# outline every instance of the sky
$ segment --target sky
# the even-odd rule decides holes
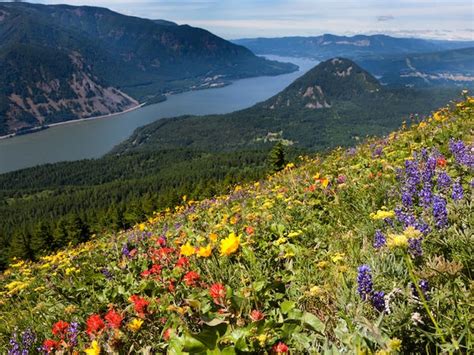
[[[216,34],[227,39],[250,37],[276,37],[298,35],[308,36],[329,33],[344,35],[382,33],[402,37],[412,37],[466,40],[474,40],[474,0],[344,0],[136,0],[37,0],[36,2],[51,4],[65,3],[73,5],[86,5],[103,6],[124,14],[154,19],[164,19],[207,29]]]

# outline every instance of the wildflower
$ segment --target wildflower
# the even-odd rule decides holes
[[[87,331],[86,329],[87,334],[91,335],[99,333],[104,327],[105,329],[105,324],[101,317],[97,314],[93,314],[88,318],[86,322],[87,326]]]
[[[177,262],[176,265],[176,267],[181,268],[183,268],[189,265],[189,259],[185,257],[180,257]]]
[[[100,346],[99,344],[95,339],[91,344],[90,348],[88,348],[84,350],[87,355],[100,355]]]
[[[240,235],[238,238],[233,232],[231,233],[230,233],[228,237],[222,240],[220,246],[221,255],[224,255],[229,256],[234,253],[236,252],[239,247],[240,243]]]
[[[403,234],[389,234],[387,244],[388,247],[392,249],[395,248],[404,248],[408,247],[408,238]]]
[[[192,246],[191,246],[189,242],[182,246],[181,245],[180,254],[186,256],[190,256],[194,254],[195,252],[195,248]]]
[[[134,305],[135,312],[141,317],[144,317],[145,314],[148,306],[150,302],[148,301],[144,298],[137,295],[133,295],[130,297],[130,301],[135,304]]]
[[[417,312],[414,312],[411,317],[411,319],[414,325],[417,326],[424,323],[422,319],[421,314]]]
[[[386,245],[386,238],[384,234],[379,230],[378,229],[375,233],[374,240],[373,244],[374,248],[379,249]]]
[[[408,238],[417,238],[421,236],[421,232],[418,230],[413,226],[409,226],[404,230],[403,234]]]
[[[395,215],[394,211],[379,210],[375,213],[371,213],[370,216],[373,220],[383,220],[389,218],[393,218]]]
[[[426,300],[427,298],[428,300],[428,293],[430,288],[427,280],[421,279],[423,280],[420,280],[418,285]],[[419,297],[419,295],[415,285],[412,285],[412,290],[413,294],[415,297]]]
[[[335,253],[332,257],[331,255],[331,259],[333,263],[337,263],[343,260],[344,260],[344,258],[345,254],[343,253]]]
[[[111,280],[113,277],[112,273],[106,268],[102,268],[101,271],[101,272],[105,277],[107,280]]]
[[[132,257],[129,249],[127,244],[125,244],[127,243],[123,244],[122,249],[122,255],[128,258],[131,258]]]
[[[411,191],[406,189],[402,191],[402,204],[407,208],[408,208],[412,207],[413,203],[413,196]]]
[[[411,238],[409,239],[408,240],[408,245],[410,254],[415,257],[420,256],[423,254],[422,247],[422,240],[420,239],[415,238]]]
[[[441,156],[442,157],[438,157],[437,161],[436,159],[436,165],[441,168],[442,168],[446,167],[447,163],[447,162],[445,158]]]
[[[112,308],[111,308],[104,317],[109,327],[115,329],[119,329],[124,318],[122,315],[117,312]]]
[[[209,238],[212,242],[216,242],[218,238],[218,235],[215,233],[211,233],[209,234]]]
[[[205,258],[209,257],[212,253],[212,246],[210,244],[205,247],[200,247],[197,253],[200,257],[205,257]]]
[[[373,286],[372,281],[371,270],[369,266],[364,264],[364,265],[359,266],[358,271],[358,275],[357,279],[358,285],[358,292],[360,296],[363,300],[367,300],[367,296],[371,294],[373,290],[372,289]]]
[[[248,226],[245,228],[245,232],[249,235],[253,235],[254,233],[254,228],[250,226]]]
[[[435,219],[436,223],[436,227],[441,228],[445,227],[446,226],[448,222],[448,217],[447,219],[448,213],[446,207],[446,200],[443,198],[439,196],[434,196],[433,199],[433,215]]]
[[[282,342],[279,342],[272,347],[272,351],[277,354],[283,354],[288,353],[289,349],[287,345],[286,344]]]
[[[220,283],[216,283],[211,286],[209,291],[210,295],[213,299],[215,304],[221,304],[225,298],[226,294],[226,288]]]
[[[75,322],[71,322],[71,323],[68,330],[69,334],[69,342],[72,347],[75,347],[77,344],[77,338],[79,334],[79,323]]]
[[[463,188],[460,182],[460,179],[458,178],[453,185],[452,190],[452,194],[451,196],[454,201],[458,201],[463,199],[464,195],[464,193]]]
[[[437,185],[439,189],[444,190],[450,187],[452,182],[451,178],[447,173],[443,171],[444,172],[439,173],[437,181]]]
[[[68,323],[64,321],[60,320],[53,325],[52,329],[52,333],[56,336],[58,336],[62,338],[65,336],[69,327],[69,323]]]
[[[163,338],[165,341],[169,341],[169,338],[170,340],[172,333],[173,335],[173,329],[171,328],[167,328],[163,333]]]
[[[392,338],[394,339],[390,339],[387,344],[388,349],[393,352],[398,352],[401,350],[401,346],[402,342],[401,340],[397,338]]]
[[[194,271],[190,271],[184,275],[183,280],[184,280],[186,285],[189,286],[194,286],[199,279],[200,277],[198,273]]]
[[[252,310],[251,314],[250,312],[250,317],[253,322],[256,322],[262,320],[264,318],[264,314],[261,311],[257,310]]]
[[[127,326],[132,332],[136,332],[140,329],[143,324],[144,321],[141,319],[135,318],[130,322],[129,322]]]
[[[432,188],[430,184],[426,182],[418,194],[419,200],[419,205],[422,207],[427,208],[431,206],[432,198]]]
[[[42,349],[48,354],[56,350],[59,346],[59,342],[52,339],[46,339],[43,343]]]
[[[455,158],[458,164],[473,168],[474,166],[474,156],[473,154],[469,152],[464,143],[462,140],[457,140],[451,139],[449,145],[449,147]]]
[[[377,311],[382,312],[385,310],[385,293],[382,291],[375,291],[377,292],[373,292],[371,302],[373,303],[372,304]]]

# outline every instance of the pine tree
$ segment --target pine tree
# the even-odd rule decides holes
[[[280,140],[279,142],[275,144],[275,145],[270,152],[267,160],[270,167],[273,172],[277,172],[283,170],[286,164],[284,146],[283,144]]]

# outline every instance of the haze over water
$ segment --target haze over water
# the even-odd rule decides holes
[[[298,72],[272,77],[259,77],[239,80],[228,86],[221,88],[187,92],[171,96],[164,102],[144,107],[128,113],[110,117],[53,127],[43,131],[0,141],[0,173],[21,169],[47,163],[95,158],[100,157],[108,152],[116,145],[128,138],[136,128],[143,126],[162,118],[172,117],[191,114],[198,115],[227,113],[249,107],[274,95],[282,90],[296,79],[318,63],[309,59],[268,56],[268,58],[295,63],[301,68]]]

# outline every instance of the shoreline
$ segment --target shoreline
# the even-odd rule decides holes
[[[31,127],[32,130],[38,129],[42,127],[49,128],[64,125],[80,122],[91,120],[95,120],[105,118],[111,117],[127,113],[138,109],[146,105],[148,102],[144,102],[133,107],[127,109],[123,111],[109,114],[105,115],[91,117],[85,118],[80,118],[61,122],[53,123],[43,126],[39,126]],[[0,136],[0,140],[12,138],[17,137],[17,133],[11,133],[11,134]],[[35,131],[30,133],[36,133]],[[31,134],[28,133],[24,135]]]

